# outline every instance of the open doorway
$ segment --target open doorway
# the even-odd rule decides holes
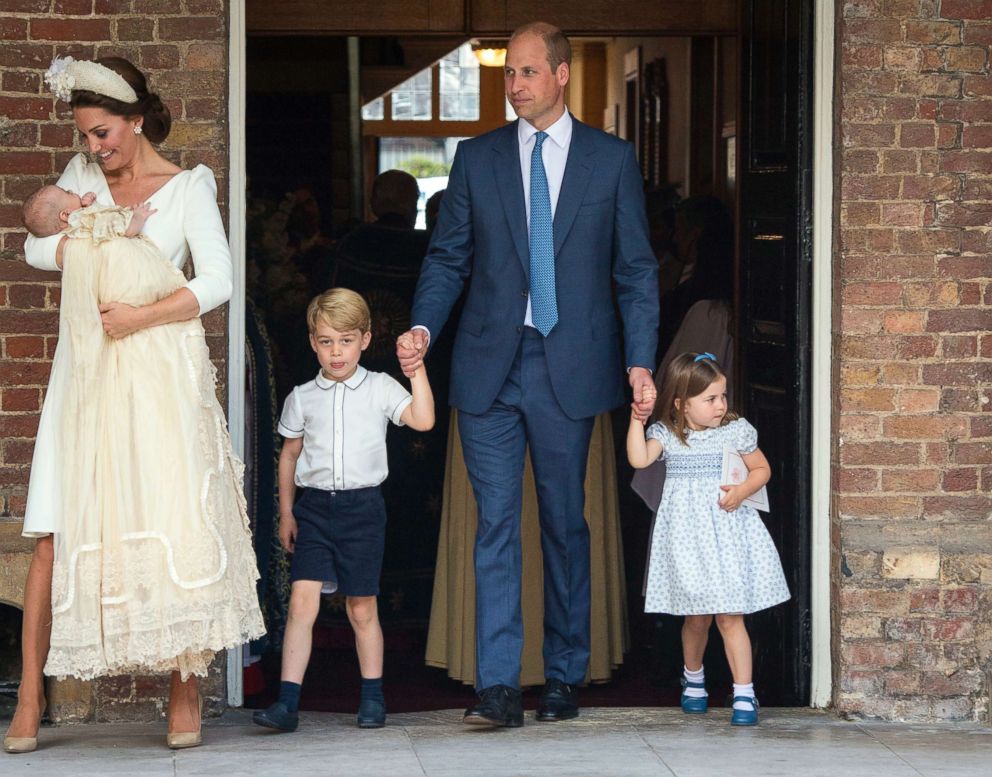
[[[769,298],[758,286],[768,280],[770,254],[748,251],[746,231],[756,232],[750,247],[786,242],[786,229],[768,230],[768,220],[755,219],[742,191],[749,185],[757,203],[762,193],[754,189],[755,164],[739,175],[741,154],[750,153],[744,125],[738,127],[738,104],[744,104],[748,76],[741,67],[782,68],[782,62],[752,62],[733,36],[669,36],[650,38],[575,38],[584,55],[603,64],[598,76],[591,66],[574,82],[568,103],[579,119],[635,141],[647,186],[654,191],[679,184],[673,193],[682,198],[706,193],[723,200],[733,211],[740,235],[740,262],[753,258],[752,268],[738,263],[737,314],[742,366],[741,389],[765,420],[758,427],[775,426],[773,434],[794,435],[793,419],[809,409],[790,408],[788,422],[763,400],[783,393],[765,379],[749,381],[748,364],[756,364],[758,347],[771,347],[776,331],[753,333],[757,323],[797,314],[751,304]],[[255,210],[264,182],[273,194],[265,211],[267,240],[308,196],[317,203],[328,253],[349,226],[353,185],[348,176],[350,147],[337,141],[347,136],[347,61],[344,38],[316,39],[250,39],[248,47],[248,172],[251,185],[250,216]],[[651,704],[678,703],[668,666],[678,669],[678,633],[668,624],[643,615],[639,593],[649,520],[630,493],[623,456],[617,456],[629,640],[627,653],[611,682],[586,693],[584,703]],[[390,560],[386,558],[383,597],[402,611],[391,624],[383,606],[387,648],[387,676],[401,673],[424,687],[417,706],[458,706],[472,695],[442,671],[423,667],[424,602],[430,602],[429,565],[389,592]],[[783,489],[779,529],[769,526],[784,557],[792,553],[790,580],[796,597],[782,616],[756,639],[758,676],[799,678],[807,669],[786,670],[780,665],[802,649],[791,636],[808,630],[808,590],[802,586],[808,567],[808,541],[791,508],[803,499],[794,457],[775,474]],[[351,649],[350,633],[335,626],[338,604],[330,600],[322,617],[327,627],[314,645],[331,653],[319,659],[342,667],[340,681],[315,670],[327,684],[313,708],[351,710],[354,698],[346,691],[352,664],[343,664]],[[273,350],[275,384],[301,365],[307,366],[294,381],[312,378],[304,328],[276,317],[268,328],[269,341],[286,336],[286,344]],[[382,138],[417,137],[363,132],[365,183],[380,169]],[[767,703],[805,704],[809,694],[798,680],[774,699],[780,680],[768,680]],[[293,67],[275,66],[275,54],[297,59],[299,83],[284,77]],[[803,282],[786,272],[773,278],[784,296]],[[270,67],[280,74],[279,84],[253,79],[253,68]],[[785,351],[800,361],[805,344],[788,333]],[[292,140],[279,139],[277,125],[294,116]],[[421,521],[418,537],[430,551],[429,521]],[[787,168],[789,161],[768,160],[767,174]],[[776,436],[775,452],[788,459],[790,448]],[[292,286],[272,295],[287,303]],[[316,72],[326,73],[328,80],[314,89]],[[768,27],[765,36],[785,35],[787,31]],[[273,412],[278,413],[281,392],[277,385]],[[740,123],[758,118],[749,109]],[[266,122],[270,139],[259,143]],[[278,199],[287,192],[295,193],[292,202]],[[461,127],[449,137],[469,136]],[[301,267],[283,268],[306,277]],[[444,461],[435,448],[429,458]],[[775,94],[757,95],[768,103]],[[777,139],[765,134],[764,146]],[[295,341],[304,347],[294,355]],[[297,337],[285,334],[295,326]],[[389,47],[377,39],[374,46]]]

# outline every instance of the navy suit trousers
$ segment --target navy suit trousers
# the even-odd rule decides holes
[[[544,350],[544,339],[536,329],[526,328],[509,374],[491,408],[480,415],[459,411],[459,426],[465,461],[478,505],[478,526],[475,546],[477,690],[500,684],[519,689],[523,631],[521,608],[521,506],[525,450],[529,448],[537,488],[544,570],[544,676],[573,684],[584,682],[590,653],[590,563],[589,532],[584,516],[584,480],[594,418],[572,419],[565,414],[554,395]]]

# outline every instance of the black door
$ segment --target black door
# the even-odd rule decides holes
[[[780,553],[792,595],[790,602],[747,618],[755,653],[755,683],[763,703],[770,705],[806,705],[809,701],[810,661],[810,486],[809,415],[811,244],[812,0],[747,0],[742,3],[741,36],[741,102],[738,163],[740,216],[739,342],[743,412],[759,431],[759,444],[773,466],[769,492],[771,511],[765,522]]]

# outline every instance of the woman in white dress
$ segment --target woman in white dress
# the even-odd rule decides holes
[[[232,288],[232,262],[216,199],[216,184],[211,170],[202,165],[184,171],[161,156],[152,145],[165,139],[172,124],[167,106],[148,90],[144,76],[129,61],[115,57],[76,63],[69,58],[56,61],[45,76],[57,97],[70,101],[76,126],[90,153],[72,158],[57,185],[78,193],[94,191],[98,203],[109,206],[148,202],[156,210],[143,231],[174,267],[181,268],[191,254],[196,277],[153,303],[140,305],[108,300],[98,306],[103,331],[116,342],[142,330],[196,318],[229,300]],[[216,539],[203,568],[213,565],[214,586],[234,595],[207,615],[208,627],[197,636],[172,616],[164,637],[153,648],[129,649],[126,656],[111,655],[107,644],[94,646],[86,663],[72,651],[71,632],[61,634],[68,639],[53,652],[55,674],[90,676],[136,670],[172,670],[168,715],[170,748],[200,744],[200,702],[196,676],[204,674],[210,652],[246,641],[264,631],[253,587],[257,574],[245,523],[244,503],[239,491],[240,463],[232,456],[221,417],[217,480],[227,485],[216,520],[227,545]],[[42,675],[51,643],[53,565],[59,581],[57,608],[66,604],[67,567],[77,562],[59,540],[65,529],[79,520],[66,494],[84,491],[65,481],[81,474],[78,459],[87,452],[65,450],[63,417],[72,401],[73,339],[62,335],[57,348],[36,441],[23,530],[25,536],[38,538],[26,585],[22,639],[23,671],[16,712],[3,743],[6,752],[28,752],[36,747],[39,720],[46,704]],[[177,461],[158,459],[156,468],[168,470],[179,491],[198,490],[207,478],[190,463],[198,457],[174,454]],[[27,262],[40,269],[58,271],[57,255],[64,234],[45,238],[28,237],[25,248]],[[189,580],[178,574],[168,549],[157,562],[162,584],[189,588]],[[111,622],[107,599],[96,596],[89,603],[92,618],[100,621],[99,632]],[[127,474],[139,482],[115,482],[104,491],[143,489],[141,468]],[[142,426],[151,419],[134,416],[114,419],[111,424]],[[130,611],[132,635],[140,631],[137,621],[144,613]],[[149,354],[148,358],[182,359],[180,354]],[[204,496],[203,510],[212,512],[215,504]],[[164,424],[155,419],[153,434],[161,433]],[[201,575],[195,587],[202,593],[206,576]],[[169,647],[172,654],[149,659]],[[189,440],[191,451],[202,440]],[[135,430],[132,436],[139,439],[144,430]],[[231,483],[238,495],[231,499]]]

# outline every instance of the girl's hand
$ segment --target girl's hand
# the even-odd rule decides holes
[[[745,493],[740,484],[732,486],[728,485],[721,485],[720,487],[724,494],[718,503],[721,508],[728,512],[734,512],[742,503],[746,497]]]
[[[140,308],[124,303],[113,302],[101,304],[99,308],[103,327],[105,332],[109,337],[119,340],[137,331],[142,328]]]
[[[285,550],[291,553],[294,552],[296,539],[298,531],[297,523],[294,516],[291,514],[280,516],[278,533],[280,542]]]
[[[637,402],[631,404],[631,420],[636,422],[643,426],[646,425],[647,420],[650,418],[650,412],[646,414],[639,413]]]

